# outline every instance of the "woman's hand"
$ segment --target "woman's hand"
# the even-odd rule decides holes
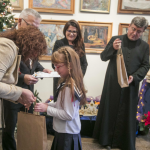
[[[38,81],[39,80],[31,75],[27,74],[25,74],[24,78],[24,82],[28,85],[32,85],[37,83]]]
[[[50,74],[52,71],[48,69],[43,69],[43,72],[48,73]]]
[[[35,108],[34,106],[34,111],[39,112],[47,112],[47,110],[48,104],[44,103],[36,103]]]

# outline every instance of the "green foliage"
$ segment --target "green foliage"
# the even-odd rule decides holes
[[[10,6],[12,6],[10,2],[10,0],[4,0],[0,1],[0,32],[5,31],[5,30],[13,27],[15,22],[14,17],[14,15],[12,15],[12,10],[14,9]]]
[[[145,122],[140,122],[139,125],[139,130],[143,132],[144,135],[147,135],[149,132],[149,126],[145,126]]]
[[[36,97],[36,101],[37,103],[42,102],[41,98],[39,98],[38,94],[39,96],[39,92],[36,91],[38,90],[35,90],[34,95]]]
[[[147,125],[146,121],[150,118],[149,117],[150,112],[147,113],[149,114],[144,114],[141,119],[139,123],[139,131],[140,131],[145,135],[147,135],[149,133],[149,129],[150,127],[149,122]]]

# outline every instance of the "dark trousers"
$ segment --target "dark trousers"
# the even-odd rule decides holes
[[[23,105],[19,108],[11,109],[13,108],[7,108],[7,104],[6,106],[4,101],[4,108],[3,106],[4,110],[3,112],[4,116],[4,121],[5,125],[2,132],[2,146],[3,150],[16,150],[16,144],[14,134],[15,129],[17,121],[18,112],[23,111],[25,111],[25,107]],[[33,113],[33,103],[30,107],[29,111],[27,112],[32,113]]]

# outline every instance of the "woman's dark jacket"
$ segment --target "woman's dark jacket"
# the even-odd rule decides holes
[[[64,39],[58,40],[56,41],[53,49],[53,53],[58,50],[58,48],[62,47],[63,46],[70,46],[72,49],[72,45],[69,45],[68,40],[66,38],[62,38]],[[86,55],[85,55],[81,57],[80,58],[80,62],[83,75],[85,75],[88,63],[87,62]],[[54,101],[56,101],[55,93],[56,93],[58,82],[59,78],[54,78],[53,83],[53,91]],[[85,53],[85,48],[84,43],[82,49]],[[52,68],[55,69],[54,65],[52,63]]]

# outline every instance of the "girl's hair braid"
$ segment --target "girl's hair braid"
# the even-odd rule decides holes
[[[74,79],[72,78],[71,71],[70,72],[71,66],[70,65],[71,61],[70,54],[69,55],[68,51],[66,47],[64,50],[63,48],[64,55],[66,56],[68,69],[69,75],[68,79],[67,77],[68,82],[70,78],[70,81],[71,89],[74,90],[73,86],[74,88]],[[72,90],[72,92],[73,92],[73,91]],[[73,96],[73,98],[74,98],[74,97]]]
[[[61,92],[61,102],[60,102],[63,109],[63,107],[65,92],[66,87],[69,87],[71,90],[72,99],[74,102],[75,98],[74,91],[74,87],[77,87],[80,92],[81,94],[82,92],[82,98],[80,102],[81,106],[82,105],[86,103],[86,91],[84,87],[83,80],[83,76],[80,63],[80,59],[77,53],[71,47],[67,46],[62,46],[64,47],[61,47],[56,51],[53,53],[51,59],[53,64],[62,63],[64,63],[68,69],[68,76],[65,78],[63,78],[61,77],[58,83],[61,84],[59,83],[65,82],[65,85],[62,87]]]

